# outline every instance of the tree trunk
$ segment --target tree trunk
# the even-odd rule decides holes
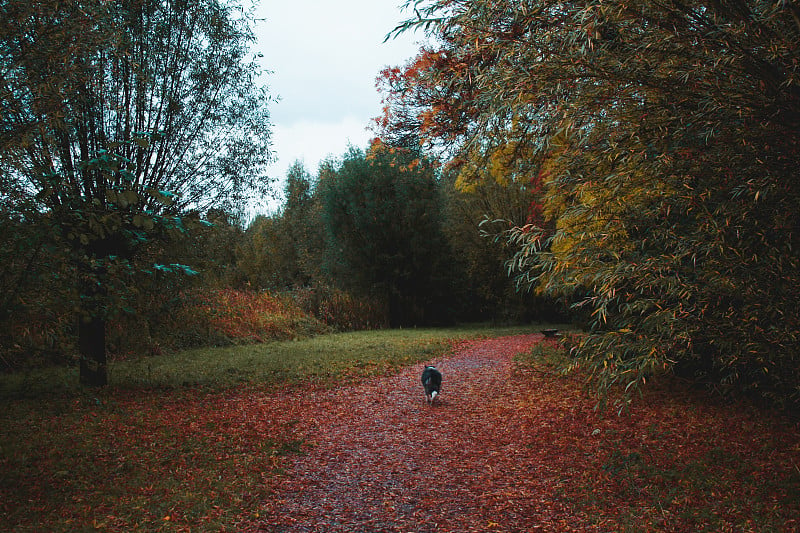
[[[107,361],[105,343],[105,320],[98,317],[92,317],[88,319],[80,318],[78,330],[80,361],[80,383],[85,386],[100,387],[107,385]]]

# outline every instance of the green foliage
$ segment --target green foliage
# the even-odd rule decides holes
[[[513,276],[509,276],[506,265],[508,258],[515,250],[502,238],[497,238],[511,225],[522,224],[527,220],[528,208],[534,197],[524,183],[499,182],[494,179],[465,179],[464,169],[460,173],[450,172],[444,176],[445,219],[444,232],[453,250],[457,250],[454,270],[450,273],[459,294],[460,317],[470,320],[498,320],[514,322],[545,321],[557,321],[565,314],[564,309],[545,297],[518,292]],[[475,163],[475,170],[481,165]]]
[[[304,287],[320,281],[323,277],[324,232],[321,219],[321,206],[316,194],[317,183],[300,163],[296,162],[288,171],[285,192],[286,199],[281,218],[282,225],[281,233],[290,239],[293,245],[291,249],[291,259],[294,266],[290,278],[292,287]]]
[[[412,182],[428,180],[414,175],[416,171],[429,172],[411,150],[376,145],[369,154],[352,153],[323,162],[315,179],[298,162],[288,170],[284,204],[279,212],[269,217],[259,216],[250,224],[236,249],[236,269],[245,281],[240,286],[291,292],[305,310],[337,329],[360,329],[385,325],[389,319],[389,284],[399,285],[399,271],[419,268],[419,264],[429,263],[414,282],[422,282],[425,276],[434,276],[432,283],[441,287],[428,294],[421,305],[439,309],[433,314],[461,321],[490,320],[513,322],[524,320],[550,320],[557,315],[553,305],[545,300],[516,293],[504,265],[509,253],[506,243],[481,237],[477,224],[489,213],[499,217],[524,220],[530,198],[523,185],[514,190],[497,183],[482,183],[468,191],[455,187],[456,173],[447,172],[424,190],[415,190]],[[364,181],[353,179],[348,192],[357,196],[356,188],[381,187],[385,194],[372,194],[373,202],[355,200],[354,205],[363,205],[358,223],[366,228],[359,234],[369,247],[362,252],[373,254],[388,263],[401,259],[386,269],[358,251],[359,242],[350,238],[346,247],[326,233],[325,203],[330,197],[324,181],[332,176],[335,182],[347,162],[349,172],[364,171]],[[357,261],[354,266],[344,263],[342,254],[345,250]],[[425,262],[411,258],[424,253],[434,260]],[[374,178],[380,171],[380,165],[388,166],[382,177]],[[406,227],[417,228],[409,235],[404,235]],[[349,208],[343,208],[337,216],[347,215]],[[385,217],[389,217],[386,228],[380,229]],[[422,311],[416,303],[412,312]],[[364,278],[355,270],[364,269]],[[403,224],[403,217],[413,219]],[[417,191],[409,195],[404,189]],[[436,272],[424,274],[426,268]],[[449,250],[459,250],[455,256]]]
[[[153,244],[153,258],[158,258],[163,262],[177,262],[189,264],[198,274],[191,282],[193,287],[200,289],[244,288],[246,276],[239,267],[239,247],[244,239],[244,232],[240,218],[236,215],[220,209],[210,209],[203,215],[195,211],[186,214],[181,218],[187,231],[179,235]]]
[[[18,209],[16,213],[5,211],[0,215],[0,319],[0,369],[5,370],[23,367],[28,363],[37,363],[44,359],[63,360],[62,350],[70,346],[66,332],[71,330],[74,325],[69,319],[71,312],[77,305],[76,296],[70,286],[74,275],[74,268],[67,263],[65,250],[59,244],[57,237],[49,231],[49,225],[41,223],[34,209]]]
[[[12,213],[26,213],[22,224],[38,223],[40,231],[50,230],[62,238],[77,277],[78,345],[81,356],[81,379],[92,385],[105,384],[105,322],[123,309],[138,272],[195,274],[195,270],[180,261],[156,262],[143,268],[136,261],[151,241],[187,233],[187,223],[179,216],[189,207],[200,210],[212,206],[239,209],[251,193],[265,191],[264,167],[269,160],[267,95],[253,80],[260,70],[254,58],[248,58],[248,46],[254,39],[251,14],[215,0],[190,3],[168,0],[148,0],[144,2],[5,2],[0,9],[0,45],[4,51],[0,63],[4,76],[0,91],[3,113],[0,124],[0,195]]]
[[[319,205],[315,197],[315,182],[301,163],[297,162],[287,171],[284,204],[281,212],[269,217],[259,216],[248,227],[244,238],[237,251],[238,267],[246,277],[249,284],[254,287],[273,290],[290,290],[294,288],[307,286],[322,280],[322,256],[324,252],[324,240],[319,213]]]
[[[798,156],[800,14],[793,3],[759,1],[666,3],[615,1],[563,2],[510,0],[497,2],[410,2],[421,16],[398,28],[426,27],[440,48],[426,51],[404,70],[388,71],[387,80],[392,96],[384,127],[398,135],[415,128],[427,142],[460,155],[454,164],[463,166],[474,153],[490,154],[511,145],[530,183],[542,189],[529,224],[518,227],[508,235],[518,250],[510,263],[522,283],[546,295],[568,297],[588,318],[593,332],[580,347],[602,389],[619,383],[632,392],[652,375],[667,368],[720,387],[752,392],[782,405],[800,404],[799,325],[795,311],[800,291]]]
[[[294,244],[282,229],[283,224],[281,218],[277,216],[268,217],[261,215],[250,223],[245,233],[244,238],[237,251],[237,264],[251,286],[262,289],[279,290],[293,285],[296,270],[295,265],[291,260],[294,256]]]
[[[447,269],[451,258],[442,230],[442,204],[437,181],[431,164],[408,150],[394,148],[375,142],[366,154],[354,148],[345,156],[337,167],[324,170],[320,177],[318,191],[328,242],[328,270],[337,281],[346,283],[344,287],[378,298],[388,306],[390,324],[402,325],[449,321],[451,317],[448,307]]]

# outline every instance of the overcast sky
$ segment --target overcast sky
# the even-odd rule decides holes
[[[383,43],[385,36],[408,16],[399,9],[404,0],[261,0],[258,13],[263,20],[256,27],[258,38],[257,50],[263,54],[263,65],[273,72],[265,78],[271,95],[281,99],[269,108],[273,125],[273,145],[277,161],[271,166],[271,176],[283,179],[289,166],[300,159],[312,175],[316,175],[318,164],[329,155],[338,156],[345,152],[349,143],[364,149],[373,135],[366,129],[372,119],[381,113],[380,97],[375,87],[375,79],[384,67],[401,65],[416,54],[421,36],[411,34]],[[282,192],[282,182],[277,188]]]

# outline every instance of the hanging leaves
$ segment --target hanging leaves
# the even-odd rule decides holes
[[[537,195],[530,205],[529,224],[509,231],[509,242],[519,247],[511,262],[522,285],[568,301],[593,330],[580,351],[595,368],[595,381],[601,389],[618,382],[642,384],[653,368],[670,367],[682,375],[732,391],[755,393],[783,407],[800,405],[800,379],[796,355],[800,349],[800,321],[794,318],[800,292],[799,180],[800,38],[797,7],[785,2],[691,2],[607,1],[571,2],[506,0],[467,2],[422,1],[412,4],[424,16],[408,20],[400,29],[425,28],[437,50],[423,52],[403,69],[386,71],[381,81],[388,107],[378,126],[389,140],[417,137],[449,160],[467,187],[499,171],[510,185],[523,175]]]

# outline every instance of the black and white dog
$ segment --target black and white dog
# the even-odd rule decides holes
[[[426,401],[432,405],[435,399],[440,392],[441,389],[442,375],[434,366],[426,366],[422,373],[421,380],[425,391]]]

